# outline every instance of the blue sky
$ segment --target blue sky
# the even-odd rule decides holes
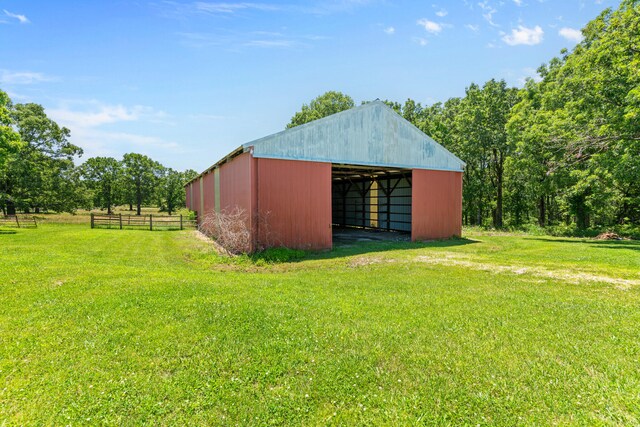
[[[402,102],[409,97],[425,105],[463,95],[468,84],[501,77],[514,86],[521,86],[526,77],[535,76],[535,69],[566,48],[572,48],[581,37],[578,30],[607,7],[617,7],[617,0],[387,1],[378,0],[251,1],[18,1],[0,0],[0,89],[7,91],[15,102],[36,102],[45,106],[50,117],[71,129],[72,141],[85,150],[84,158],[102,154],[119,158],[124,152],[142,152],[172,168],[202,170],[242,143],[282,130],[301,105],[330,89],[347,93],[358,102],[379,98]]]

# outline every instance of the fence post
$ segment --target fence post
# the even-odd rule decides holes
[[[18,229],[19,227],[20,229],[20,225],[19,221],[18,216],[16,213],[15,217]]]
[[[124,228],[122,226],[122,215],[120,212],[119,217],[119,223],[120,229]]]
[[[183,217],[181,213],[180,216],[180,230],[183,230]]]
[[[90,214],[91,222],[91,227],[93,230],[94,226],[94,213],[92,213]]]
[[[150,231],[154,230],[153,229],[152,220],[152,214],[149,215],[150,219],[149,217],[150,221]]]

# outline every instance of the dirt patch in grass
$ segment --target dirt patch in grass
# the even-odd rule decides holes
[[[216,251],[219,255],[228,255],[228,252],[220,245],[214,240],[198,230],[193,230],[193,236],[197,239],[205,243]]]
[[[348,265],[349,267],[356,268],[370,265],[374,264],[378,264],[383,262],[383,258],[372,256],[357,256],[359,257],[354,257],[349,260]]]
[[[615,285],[616,289],[623,290],[627,290],[634,286],[640,286],[640,280],[618,278],[578,271],[565,271],[545,269],[541,267],[514,265],[497,265],[478,262],[450,254],[440,254],[436,256],[430,255],[429,256],[423,255],[415,257],[416,261],[432,264],[445,265],[454,265],[476,270],[486,271],[496,273],[507,273],[519,275],[529,275],[533,277],[553,279],[576,284],[597,282]]]

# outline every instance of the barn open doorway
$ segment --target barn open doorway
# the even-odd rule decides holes
[[[332,221],[334,232],[334,242],[340,242],[349,239],[352,235],[354,240],[407,240],[411,234],[412,176],[412,169],[391,168],[368,166],[337,164],[332,164]],[[368,235],[362,232],[371,231]]]

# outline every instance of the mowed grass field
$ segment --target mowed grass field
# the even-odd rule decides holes
[[[610,242],[526,236],[470,234],[465,239],[421,244],[399,243],[361,244],[278,264],[263,257],[227,260],[191,231],[161,232],[89,229],[87,225],[46,224],[34,230],[0,230],[0,425],[611,425],[640,425],[640,242]]]

